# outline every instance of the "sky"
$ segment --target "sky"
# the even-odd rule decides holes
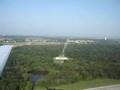
[[[28,35],[47,36],[68,36],[87,37],[103,37],[120,38],[120,0],[0,0],[0,35]]]

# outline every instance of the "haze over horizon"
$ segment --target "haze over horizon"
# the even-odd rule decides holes
[[[104,37],[106,36],[112,38],[120,38],[120,1],[118,0],[0,0],[0,35],[28,35],[47,36],[63,36],[92,37]]]

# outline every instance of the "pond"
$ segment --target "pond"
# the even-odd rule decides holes
[[[42,70],[44,71],[30,71],[32,75],[31,78],[33,86],[34,87],[37,83],[39,81],[43,79],[44,79],[44,78],[48,73],[48,71],[46,70]]]
[[[31,78],[33,86],[35,86],[38,81],[42,80],[44,76],[42,75],[36,74],[32,74]]]

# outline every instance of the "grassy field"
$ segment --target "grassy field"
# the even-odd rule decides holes
[[[80,81],[76,83],[64,85],[53,87],[53,88],[65,90],[81,90],[85,89],[90,88],[101,86],[111,85],[116,84],[120,84],[120,80],[106,79],[97,79],[95,80],[90,80]],[[33,90],[46,90],[46,89],[39,86],[35,86],[37,87]]]

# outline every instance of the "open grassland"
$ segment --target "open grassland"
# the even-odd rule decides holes
[[[96,87],[109,85],[120,84],[120,80],[108,79],[98,79],[94,80],[82,80],[76,83],[63,85],[58,86],[54,87],[51,88],[54,88],[64,90],[83,90],[84,89]],[[43,88],[39,86],[38,86],[33,90],[46,90],[46,88]]]

